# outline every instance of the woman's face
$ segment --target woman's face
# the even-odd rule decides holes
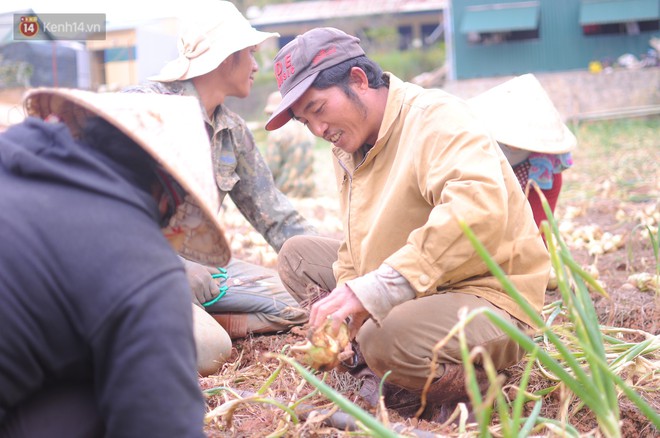
[[[223,86],[226,91],[226,96],[232,96],[240,98],[244,98],[248,96],[254,82],[254,75],[258,70],[258,65],[254,55],[257,50],[257,46],[250,46],[233,54],[221,64],[220,69]]]

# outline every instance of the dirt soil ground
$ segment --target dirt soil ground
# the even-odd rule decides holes
[[[591,294],[602,325],[642,331],[625,335],[628,341],[639,342],[644,335],[660,336],[660,293],[652,288],[641,288],[630,279],[633,274],[654,273],[657,260],[646,225],[657,233],[660,214],[660,148],[657,129],[638,138],[635,134],[625,133],[625,138],[617,139],[613,132],[604,134],[613,139],[609,148],[581,136],[582,130],[577,131],[581,146],[573,153],[576,165],[564,174],[564,187],[555,216],[575,260],[598,279],[609,296]],[[225,387],[241,391],[248,401],[232,405],[229,411],[210,420],[205,430],[210,437],[296,436],[350,436],[339,428],[324,425],[320,417],[309,418],[297,425],[284,416],[281,409],[273,407],[272,400],[295,401],[311,391],[298,374],[286,367],[276,375],[278,362],[267,354],[280,351],[304,338],[304,331],[295,329],[288,333],[249,337],[235,342],[232,356],[219,374],[199,379],[202,389]],[[339,238],[342,234],[329,149],[322,148],[316,151],[315,173],[317,181],[317,196],[306,199],[291,199],[294,204],[323,234]],[[273,268],[276,263],[276,254],[246,222],[230,202],[226,202],[223,216],[235,256]],[[656,437],[660,435],[632,403],[623,398],[620,404],[622,422],[621,431],[623,437]],[[19,103],[23,90],[5,90],[0,96],[0,132],[10,123],[17,122]],[[350,400],[368,410],[357,394],[361,383],[347,374],[332,371],[326,381]],[[389,421],[412,430],[455,437],[457,432],[433,423],[401,418],[389,410]],[[595,417],[584,409],[571,423],[584,434],[598,434]],[[544,401],[543,417],[559,418],[559,401],[549,395]],[[209,398],[209,408],[213,409],[236,397],[221,393]],[[660,390],[643,395],[656,410],[660,410]],[[326,399],[318,396],[308,401],[318,409],[331,409]],[[521,364],[504,371],[512,381],[520,375]],[[550,303],[561,298],[557,290],[548,290],[545,302]],[[262,389],[262,400],[251,400],[249,395]],[[531,386],[544,387],[541,378]]]
[[[555,215],[574,259],[599,280],[610,297],[592,296],[602,325],[640,330],[653,337],[660,334],[659,293],[653,290],[642,290],[629,279],[633,273],[654,273],[657,260],[644,224],[657,231],[660,218],[660,146],[656,137],[649,142],[643,141],[643,148],[632,144],[630,150],[621,152],[635,155],[637,161],[632,166],[616,155],[605,157],[601,151],[584,148],[574,153],[576,165],[564,174],[564,189]],[[252,336],[236,342],[232,357],[219,374],[199,380],[203,389],[225,386],[251,393],[267,387],[263,396],[285,400],[296,400],[310,391],[298,374],[285,367],[269,387],[265,382],[276,372],[278,362],[266,354],[270,352],[280,352],[284,347],[303,339],[301,330],[266,336]],[[236,404],[233,416],[217,416],[206,427],[210,437],[239,436],[349,436],[347,432],[308,420],[302,425],[287,424],[280,410],[269,404],[256,401]],[[318,150],[315,164],[318,192],[314,199],[292,199],[293,203],[324,234],[339,237],[341,233],[329,150]],[[269,266],[275,266],[276,255],[245,222],[233,206],[226,207],[225,216],[237,256]],[[623,437],[643,437],[660,436],[632,403],[623,398],[620,407],[622,420],[621,429]],[[368,409],[357,395],[361,383],[345,373],[330,372],[327,378],[328,383],[350,400]],[[415,430],[448,436],[457,436],[456,432],[433,423],[398,417],[395,412],[389,411],[389,421]],[[584,434],[598,434],[595,417],[584,409],[570,422]],[[544,400],[543,417],[559,418],[559,401],[550,396]],[[656,410],[660,410],[660,394],[656,392],[643,395]],[[233,398],[225,394],[212,397],[209,401],[211,409]],[[550,303],[561,298],[558,291],[548,290],[545,302]],[[608,172],[593,166],[600,153],[600,159],[609,162]],[[520,364],[504,372],[512,379],[520,375]],[[326,401],[311,401],[318,409],[331,407]],[[627,340],[640,342],[642,334],[629,334]],[[625,178],[618,178],[621,173],[630,174]],[[541,387],[544,382],[531,382]]]

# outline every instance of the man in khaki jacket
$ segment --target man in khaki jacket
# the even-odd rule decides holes
[[[459,227],[459,218],[467,223],[533,307],[541,310],[550,267],[549,257],[533,219],[532,212],[506,158],[465,102],[440,90],[426,90],[383,71],[363,53],[358,39],[333,28],[316,28],[298,37],[279,51],[273,65],[283,99],[265,126],[267,130],[277,129],[292,117],[307,125],[314,134],[333,143],[345,238],[340,242],[321,237],[299,236],[288,240],[280,253],[279,272],[285,285],[299,301],[314,301],[311,290],[331,291],[310,308],[310,326],[318,327],[331,317],[335,328],[348,317],[359,348],[353,373],[362,376],[381,376],[390,371],[384,402],[404,415],[413,415],[419,406],[419,396],[428,376],[433,347],[457,324],[459,309],[489,308],[521,329],[528,329],[531,321],[490,272]],[[423,417],[442,422],[459,402],[468,402],[458,340],[454,338],[440,353],[438,370],[427,394],[428,405]],[[482,347],[491,357],[498,370],[520,361],[523,350],[482,314],[466,327],[469,348]],[[364,383],[361,393],[368,401],[376,402],[377,389]],[[486,384],[484,371],[478,369],[478,377]]]

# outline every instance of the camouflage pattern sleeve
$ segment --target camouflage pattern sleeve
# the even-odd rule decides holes
[[[256,146],[252,135],[244,122],[236,125],[235,129],[231,130],[232,139],[235,149],[237,161],[235,171],[239,179],[228,193],[236,206],[257,231],[262,234],[266,241],[278,252],[285,241],[294,235],[307,234],[316,234],[315,229],[308,222],[293,206],[283,193],[275,187],[272,175],[263,157]]]
[[[121,92],[128,93],[156,94],[183,94],[181,93],[177,93],[177,89],[172,89],[166,85],[162,83],[154,82],[144,84],[129,86],[121,90]]]
[[[266,139],[265,159],[274,179],[276,185],[281,191],[281,187],[278,183],[280,176],[280,169],[284,159],[280,145],[283,140],[280,131],[284,128],[280,128],[279,130],[269,132]]]

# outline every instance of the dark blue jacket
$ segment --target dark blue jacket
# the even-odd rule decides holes
[[[0,135],[0,424],[10,409],[28,398],[37,397],[41,388],[49,385],[82,382],[92,385],[109,437],[203,437],[204,400],[198,386],[189,288],[181,262],[159,230],[156,201],[138,186],[128,170],[97,151],[74,140],[65,126],[29,118]]]

